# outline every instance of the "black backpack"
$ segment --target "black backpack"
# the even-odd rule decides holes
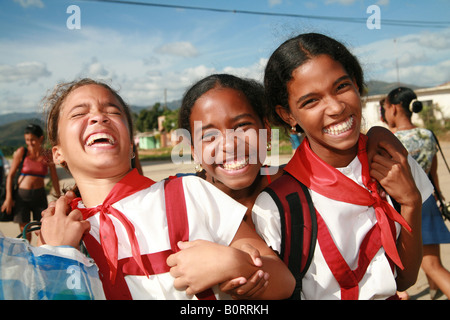
[[[302,287],[302,279],[309,267],[314,253],[317,236],[317,223],[316,212],[314,207],[307,187],[288,173],[284,173],[281,177],[277,179],[263,190],[270,195],[277,205],[280,214],[281,230],[281,248],[280,257],[286,264],[296,280],[296,285],[293,293],[290,299],[300,299]]]

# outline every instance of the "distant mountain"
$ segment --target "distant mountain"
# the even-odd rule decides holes
[[[17,147],[25,144],[24,139],[24,130],[27,125],[31,123],[40,125],[45,131],[45,125],[43,121],[37,118],[33,118],[31,119],[24,119],[9,123],[0,126],[0,145],[3,149],[3,147]]]
[[[413,90],[418,89],[423,87],[402,83],[399,84],[395,82],[396,83],[391,83],[380,81],[375,80],[371,80],[366,83],[368,90],[368,95],[373,95],[386,94],[386,95],[392,90],[400,86],[411,88]]]
[[[43,119],[43,113],[33,112],[22,113],[18,112],[12,112],[14,113],[0,114],[0,126],[21,120],[30,119]]]
[[[181,100],[176,100],[169,102],[167,102],[167,105],[168,109],[173,110],[179,109],[181,105],[182,100],[180,99]],[[132,112],[137,113],[139,114],[141,110],[146,109],[151,109],[153,105],[149,106],[144,106],[146,107],[140,106],[130,106]],[[164,105],[164,103],[160,102],[161,105]]]

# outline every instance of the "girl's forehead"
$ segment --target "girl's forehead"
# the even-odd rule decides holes
[[[66,100],[89,99],[96,99],[100,100],[104,99],[108,99],[117,101],[117,99],[113,93],[108,89],[100,85],[94,84],[90,84],[88,85],[84,85],[75,89],[71,92],[70,92],[66,98]]]
[[[202,109],[202,111],[199,115],[205,116],[209,113],[218,112],[226,114],[233,111],[242,112],[249,112],[242,109],[250,110],[255,113],[254,109],[250,103],[248,99],[242,91],[232,88],[222,87],[218,87],[210,90],[203,94],[194,104],[193,109]]]
[[[100,85],[94,84],[88,84],[74,89],[70,92],[64,100],[61,106],[61,113],[68,106],[73,106],[83,104],[87,104],[91,101],[96,101],[102,104],[113,104],[120,107],[123,107],[114,94],[108,89]]]

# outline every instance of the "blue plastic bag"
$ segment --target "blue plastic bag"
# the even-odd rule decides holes
[[[17,300],[84,300],[105,299],[101,283],[99,279],[97,266],[88,258],[72,247],[52,247],[48,246],[34,247],[29,244],[27,240],[5,237],[0,232],[0,299]]]

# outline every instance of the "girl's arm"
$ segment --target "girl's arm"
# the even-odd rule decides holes
[[[2,205],[0,210],[9,214],[12,212],[13,203],[14,204],[12,192],[13,192],[13,180],[19,167],[21,160],[24,156],[25,148],[21,147],[15,151],[13,156],[13,160],[11,165],[10,170],[6,179],[6,195],[5,200]]]
[[[295,285],[295,280],[286,266],[255,232],[243,221],[229,247],[206,241],[194,241],[194,245],[170,256],[166,261],[171,268],[171,274],[175,277],[174,286],[179,289],[186,289],[187,294],[195,294],[220,283],[241,277],[248,279],[259,270],[263,271],[260,275],[269,274],[269,279],[266,286],[259,290],[255,290],[249,298],[258,299],[284,299],[290,297]],[[248,253],[239,249],[249,245],[259,251],[262,266]]]
[[[401,206],[401,214],[411,228],[411,232],[402,227],[397,243],[397,249],[404,267],[403,271],[397,268],[397,290],[404,291],[416,282],[422,259],[421,208],[422,210],[422,200],[421,195],[416,185],[409,166],[408,159],[403,150],[398,151],[395,147],[388,143],[384,142],[380,142],[378,146],[385,150],[386,155],[382,156],[378,154],[373,157],[370,174],[374,178],[378,181],[388,194],[398,202]]]

